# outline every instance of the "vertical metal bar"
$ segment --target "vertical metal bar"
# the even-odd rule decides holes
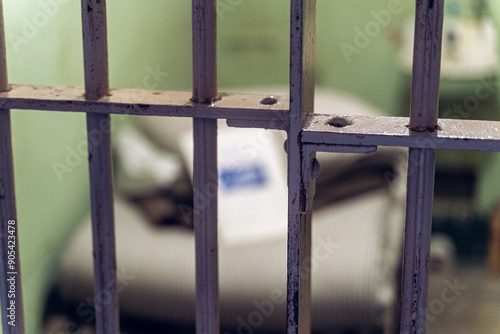
[[[403,281],[401,318],[401,333],[417,334],[426,333],[426,320],[428,277],[428,264],[430,253],[430,246],[434,184],[435,150],[431,147],[423,149],[410,148],[409,153],[405,234]],[[439,86],[443,16],[443,0],[417,0],[416,8],[414,57],[410,119],[410,130],[413,135],[427,133],[426,137],[437,131]]]
[[[217,120],[193,119],[194,131],[194,174],[193,178],[194,190],[194,219],[196,246],[196,330],[197,334],[219,333],[219,310],[218,287],[218,250],[217,227],[217,146]]]
[[[217,96],[217,66],[216,57],[217,53],[216,46],[216,0],[192,0],[192,34],[193,56],[193,101],[200,103],[211,103]]]
[[[16,206],[11,131],[10,109],[0,109],[0,258],[0,293],[2,321],[2,332],[6,334],[25,334],[21,279],[21,271],[19,251],[18,226]],[[3,9],[2,1],[0,0],[0,92],[8,91],[8,86]]]
[[[287,268],[287,334],[298,333],[305,334],[311,332],[311,318],[310,297],[311,293],[310,280],[310,273],[306,270],[301,270],[305,262],[311,255],[311,220],[310,213],[306,213],[305,193],[309,189],[303,189],[303,175],[303,159],[310,159],[302,150],[300,137],[303,121],[307,113],[313,112],[314,90],[315,25],[316,0],[291,0],[290,47],[290,122],[288,132],[287,148],[288,156],[288,194],[289,198],[288,211],[288,245]]]
[[[410,129],[417,131],[434,131],[437,125],[438,115],[439,84],[441,60],[443,13],[444,0],[416,0],[416,9],[413,64],[412,91],[410,118]]]
[[[90,100],[94,100],[106,95],[109,93],[108,63],[107,40],[106,7],[106,0],[81,0],[82,10],[82,18],[84,57],[85,79],[85,88],[86,98]]]
[[[194,195],[194,218],[196,249],[196,334],[216,334],[220,333],[219,312],[218,281],[217,199],[217,120],[196,118],[193,121],[194,151],[194,171],[193,175]],[[210,103],[217,98],[216,29],[216,0],[192,0],[192,33],[193,55],[193,92],[192,101],[199,103]]]
[[[2,322],[3,333],[7,334],[24,333],[24,316],[21,283],[21,271],[19,251],[18,226],[15,198],[14,178],[11,133],[10,110],[6,109],[0,109],[0,229],[1,237],[0,241],[1,253],[1,264],[0,287]]]
[[[8,90],[8,84],[7,63],[6,57],[5,34],[5,30],[3,14],[3,0],[0,0],[0,57],[0,91],[3,92]]]
[[[428,265],[430,249],[433,192],[434,188],[434,171],[435,149],[414,149],[410,148],[407,187],[407,200],[405,234],[404,259],[401,323],[401,333],[416,334],[425,333],[428,278]]]
[[[119,333],[118,293],[116,287],[116,259],[114,221],[112,164],[111,157],[110,118],[109,114],[96,114],[88,112],[87,117],[87,128],[89,159],[90,193],[91,198],[94,268],[94,277],[95,283],[94,294],[96,309],[96,334]],[[90,100],[97,99],[109,93],[107,45],[106,12],[106,0],[82,0],[82,16],[86,98]]]

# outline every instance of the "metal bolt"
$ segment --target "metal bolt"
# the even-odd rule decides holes
[[[341,128],[347,126],[351,125],[352,123],[348,118],[341,116],[334,116],[333,118],[329,119],[326,123],[332,126]]]
[[[273,105],[277,103],[278,102],[277,99],[271,96],[269,97],[267,97],[261,100],[260,103],[264,105]]]

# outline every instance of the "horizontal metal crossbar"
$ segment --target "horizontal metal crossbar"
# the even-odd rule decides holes
[[[439,128],[431,132],[423,132],[411,131],[408,127],[410,118],[404,117],[360,116],[340,115],[309,114],[305,120],[302,135],[302,143],[307,144],[327,144],[365,146],[396,146],[417,148],[474,150],[489,151],[500,151],[500,122],[496,121],[462,120],[454,119],[439,119]]]
[[[113,114],[124,114],[148,116],[169,116],[203,118],[215,119],[216,118],[258,122],[263,127],[275,129],[284,129],[288,123],[289,103],[288,96],[275,96],[244,94],[220,94],[220,98],[211,104],[201,104],[195,103],[191,100],[192,92],[146,90],[142,89],[110,89],[110,95],[92,101],[85,99],[84,87],[52,86],[10,85],[10,90],[0,93],[0,108],[81,112],[89,112]]]
[[[276,129],[285,129],[288,121],[289,107],[288,96],[274,96],[275,104],[268,104],[269,98],[265,95],[239,94],[222,94],[220,99],[208,105],[191,102],[191,92],[145,90],[141,89],[113,89],[108,96],[90,102],[84,97],[84,87],[16,85],[11,85],[9,91],[0,93],[0,108],[15,109],[91,112],[118,114],[228,119],[231,126],[246,126]],[[363,146],[397,146],[421,148],[500,151],[500,122],[494,121],[439,119],[439,128],[433,132],[417,132],[408,130],[409,117],[397,117],[309,114],[304,123],[302,138],[303,143],[328,145],[333,144]],[[335,117],[345,118],[350,124],[344,126],[341,124],[331,125],[327,123]]]
[[[10,85],[10,91],[0,93],[0,108],[81,112],[88,112],[137,115],[228,119],[230,126],[247,126],[274,129],[285,129],[289,118],[289,96],[274,96],[275,104],[267,104],[270,98],[265,95],[243,94],[221,94],[221,98],[209,105],[191,102],[191,92],[146,90],[142,89],[112,89],[109,95],[93,101],[85,99],[84,87],[16,85]],[[439,129],[432,132],[423,132],[409,131],[409,117],[359,116],[347,115],[309,114],[305,120],[302,135],[302,143],[306,144],[370,146],[396,146],[420,148],[500,151],[500,122],[494,121],[439,119]],[[346,119],[348,124],[329,124],[334,117]]]

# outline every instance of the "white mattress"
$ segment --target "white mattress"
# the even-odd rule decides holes
[[[404,203],[386,188],[344,201],[313,214],[312,286],[313,328],[328,331],[334,328],[359,328],[386,327],[390,321],[396,296],[397,282],[396,274],[400,265],[404,214]],[[131,206],[118,198],[115,205],[120,308],[125,312],[152,319],[194,323],[195,287],[194,233],[185,227],[159,227],[151,225]],[[254,244],[239,247],[219,245],[220,268],[221,325],[229,327],[247,326],[269,329],[285,328],[286,264],[286,237],[272,241],[261,242],[255,239]],[[86,218],[65,249],[58,282],[63,298],[76,303],[86,302],[93,294],[93,273],[90,220]]]

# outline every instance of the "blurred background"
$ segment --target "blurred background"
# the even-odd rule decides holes
[[[21,257],[27,333],[38,333],[47,296],[56,276],[60,255],[71,233],[89,208],[87,158],[78,153],[77,147],[86,140],[84,115],[59,112],[12,111],[15,175]],[[382,111],[384,115],[407,116],[409,111],[410,69],[408,57],[414,1],[376,0],[320,1],[317,6],[317,48],[316,85],[321,89],[344,92]],[[111,87],[190,91],[191,87],[191,31],[190,2],[183,0],[146,1],[110,0],[108,4],[108,32]],[[500,4],[495,1],[448,1],[445,12],[450,24],[445,25],[440,117],[498,120],[498,25],[500,17]],[[66,0],[7,0],[3,2],[5,19],[9,82],[22,84],[83,86],[83,73],[80,2]],[[218,29],[218,71],[220,91],[239,92],[255,89],[283,90],[288,85],[289,19],[289,1],[267,0],[219,0]],[[499,197],[500,154],[440,151],[438,155],[434,227],[436,231],[449,236],[460,263],[471,264],[473,275],[483,278],[482,265],[487,259],[490,222]],[[128,122],[127,117],[113,117],[117,126]]]

